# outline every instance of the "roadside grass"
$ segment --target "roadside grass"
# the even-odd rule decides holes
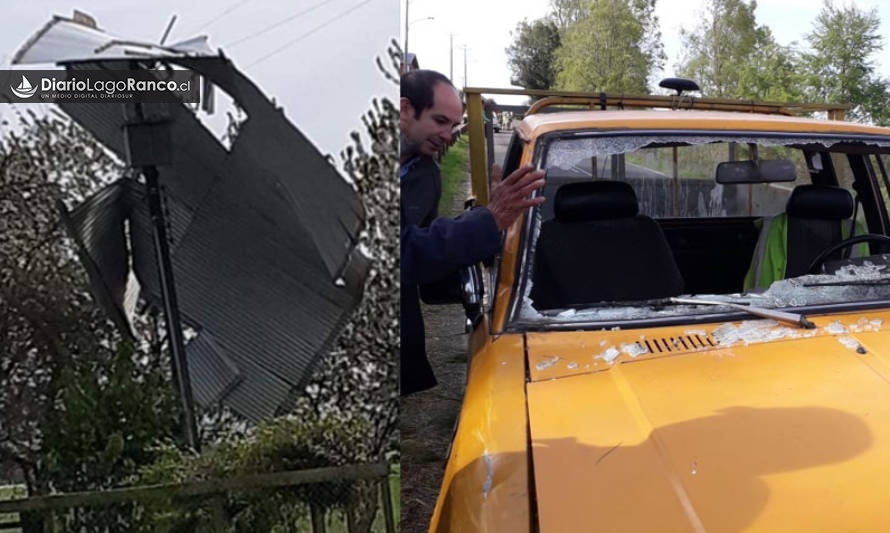
[[[440,215],[458,214],[451,213],[456,201],[463,202],[464,198],[456,198],[461,192],[461,186],[464,181],[464,174],[467,170],[468,160],[468,136],[463,135],[458,140],[448,151],[440,162],[442,177],[442,195],[438,207]]]

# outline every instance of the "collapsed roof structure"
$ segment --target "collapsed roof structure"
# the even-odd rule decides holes
[[[147,119],[164,121],[169,133],[169,164],[157,166],[158,179],[165,203],[172,267],[182,321],[197,333],[185,346],[193,396],[200,405],[224,404],[251,421],[274,415],[294,390],[305,386],[315,363],[328,349],[360,299],[369,263],[356,244],[366,216],[356,191],[272,102],[222,54],[213,53],[204,37],[165,46],[122,39],[101,31],[87,17],[56,17],[34,35],[15,55],[13,64],[60,63],[67,71],[171,68],[191,70],[201,80],[203,105],[207,106],[213,88],[223,89],[247,115],[229,149],[197,119],[195,110],[182,103],[139,104]],[[120,328],[129,332],[128,312],[137,279],[140,299],[161,308],[162,290],[145,179],[134,173],[105,186],[65,216],[90,277],[92,293]],[[60,101],[60,108],[124,161],[129,157],[124,133],[132,104]]]

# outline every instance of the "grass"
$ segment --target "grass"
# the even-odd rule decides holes
[[[456,143],[451,147],[445,155],[440,163],[442,175],[442,195],[439,204],[439,215],[451,215],[453,208],[457,199],[456,196],[461,193],[461,185],[468,167],[468,136],[465,135],[460,137]]]

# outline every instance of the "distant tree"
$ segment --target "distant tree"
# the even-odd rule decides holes
[[[512,74],[512,83],[527,89],[549,89],[554,85],[556,73],[554,53],[560,45],[560,39],[557,27],[553,22],[546,19],[541,19],[530,22],[523,20],[517,24],[516,30],[512,34],[515,40],[506,50],[508,61]]]
[[[556,52],[558,73],[556,87],[567,90],[647,93],[649,89],[649,77],[655,70],[660,69],[665,57],[657,18],[654,13],[655,0],[593,0],[587,4],[587,15],[570,25],[562,37],[562,45]]]
[[[813,100],[853,104],[848,118],[885,125],[890,124],[890,80],[880,78],[875,71],[874,57],[884,48],[880,30],[880,19],[875,7],[865,12],[852,5],[837,8],[830,0],[826,0],[814,23],[814,30],[805,36],[811,50],[803,55],[803,66],[807,76],[808,96]]]
[[[550,17],[561,34],[572,25],[582,19],[588,17],[590,0],[550,0]]]
[[[764,101],[791,102],[800,102],[806,100],[805,89],[805,77],[801,71],[800,63],[801,59],[800,54],[791,46],[782,46],[773,41],[771,37],[759,44],[756,53],[745,63],[741,67],[738,77],[738,85],[733,95],[740,98]]]
[[[680,29],[685,53],[678,70],[679,74],[696,80],[705,95],[713,97],[740,97],[764,99],[793,99],[794,89],[800,83],[795,83],[793,74],[795,70],[794,57],[790,49],[777,46],[768,27],[757,24],[755,14],[757,5],[755,0],[708,0],[700,21],[693,30]]]

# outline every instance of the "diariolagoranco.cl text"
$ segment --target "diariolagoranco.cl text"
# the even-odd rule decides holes
[[[41,78],[40,91],[73,92],[103,92],[107,94],[112,94],[122,92],[186,92],[190,90],[190,81],[178,82],[170,80],[138,80],[130,77],[124,80],[93,80],[89,78],[81,80],[74,78],[63,80],[59,80],[55,78]]]

